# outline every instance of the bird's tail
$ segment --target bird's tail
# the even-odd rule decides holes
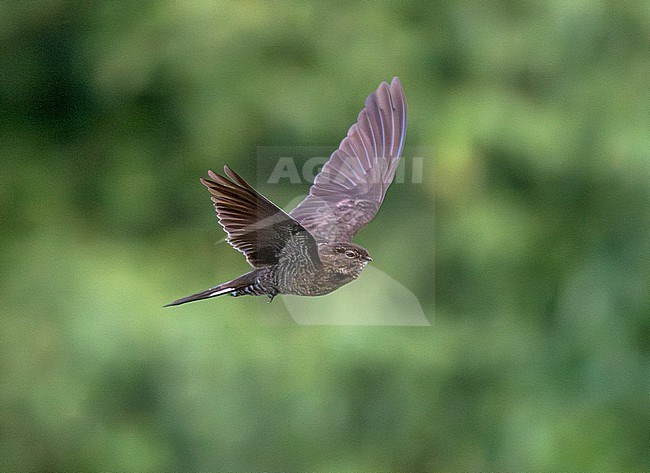
[[[164,307],[180,305],[185,303],[216,297],[225,294],[229,294],[238,295],[248,293],[247,288],[255,283],[254,272],[250,272],[239,277],[231,281],[221,284],[198,293],[181,298],[165,305]]]

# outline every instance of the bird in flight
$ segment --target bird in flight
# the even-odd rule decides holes
[[[245,256],[253,270],[227,282],[167,304],[173,306],[227,294],[232,296],[249,295],[267,295],[270,303],[277,294],[312,296],[325,295],[356,279],[371,258],[367,250],[351,241],[355,234],[374,218],[394,177],[404,145],[407,119],[407,105],[399,78],[394,77],[390,85],[384,81],[366,100],[365,106],[336,151],[331,156],[315,179],[308,196],[288,214],[259,193],[226,165],[223,176],[208,170],[209,178],[199,179],[209,191],[220,224],[227,234],[227,241]]]

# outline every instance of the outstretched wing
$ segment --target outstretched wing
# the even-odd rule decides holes
[[[227,240],[234,248],[243,253],[251,266],[256,267],[277,264],[280,254],[288,252],[297,252],[315,263],[319,261],[317,245],[312,235],[299,223],[259,193],[233,171],[225,166],[225,177],[208,170],[210,179],[201,178],[201,183],[208,188],[220,223],[228,235]]]
[[[407,118],[407,105],[399,78],[394,77],[390,85],[383,81],[376,92],[369,95],[356,123],[349,130],[347,136],[316,177],[309,194],[290,214],[298,221],[319,241],[350,241],[356,232],[372,220],[381,205],[387,189],[394,177],[404,144]]]

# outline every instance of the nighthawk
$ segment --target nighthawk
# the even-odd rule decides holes
[[[172,302],[168,306],[224,295],[267,295],[271,300],[278,294],[315,296],[327,294],[356,279],[371,258],[367,250],[351,241],[355,234],[374,218],[394,177],[404,145],[407,119],[407,106],[400,80],[395,76],[390,85],[384,81],[366,100],[365,106],[336,151],[331,156],[315,179],[308,196],[288,214],[259,193],[226,165],[223,176],[208,170],[209,177],[199,180],[208,188],[220,223],[227,234],[227,241],[245,256],[253,270],[230,281]]]

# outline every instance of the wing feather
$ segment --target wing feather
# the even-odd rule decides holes
[[[350,128],[346,137],[316,177],[309,194],[290,214],[298,221],[319,241],[350,241],[356,232],[368,223],[375,216],[394,177],[403,149],[406,131],[407,113],[406,100],[399,78],[394,77],[390,85],[383,81],[376,91],[369,95],[356,123]]]
[[[220,223],[228,235],[227,240],[234,248],[243,253],[251,266],[258,267],[276,264],[283,251],[294,249],[308,256],[314,263],[319,261],[317,245],[312,235],[298,222],[259,193],[237,174],[226,166],[224,167],[225,177],[210,171],[208,179],[202,178],[200,182],[208,188]]]

